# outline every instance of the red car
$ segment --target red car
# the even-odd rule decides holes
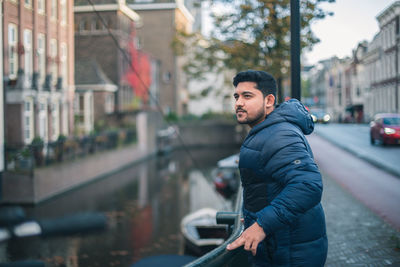
[[[375,144],[375,141],[378,140],[384,145],[389,144],[400,144],[400,114],[386,113],[377,114],[374,119],[370,124],[370,140],[371,144]]]

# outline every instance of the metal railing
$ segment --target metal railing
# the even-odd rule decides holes
[[[239,187],[235,204],[235,212],[217,212],[217,224],[228,224],[231,231],[231,235],[223,244],[199,258],[188,264],[184,267],[199,267],[203,266],[212,267],[226,266],[233,267],[239,266],[243,267],[250,266],[247,260],[247,255],[241,247],[237,249],[230,251],[226,249],[227,245],[235,240],[242,232],[244,227],[241,221],[242,213],[242,189],[243,188]]]

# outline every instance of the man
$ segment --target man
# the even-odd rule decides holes
[[[312,119],[305,107],[298,101],[294,99],[285,102],[275,108],[276,82],[268,72],[249,70],[238,73],[233,79],[236,115],[239,123],[249,125],[251,129],[240,150],[239,166],[243,188],[243,211],[245,230],[236,240],[227,246],[228,251],[242,246],[253,255],[248,256],[254,266],[324,266],[327,254],[327,242],[324,213],[320,203],[322,192],[322,182],[320,173],[314,161],[311,149],[304,135],[312,133],[314,126]]]

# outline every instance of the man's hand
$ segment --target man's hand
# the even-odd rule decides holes
[[[266,235],[262,228],[262,227],[259,226],[257,222],[256,222],[248,228],[233,242],[227,246],[228,251],[229,250],[233,250],[243,245],[244,245],[244,250],[251,251],[254,257],[256,254],[257,247],[260,242],[265,239]]]

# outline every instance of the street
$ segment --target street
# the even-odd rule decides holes
[[[323,176],[324,188],[322,203],[325,209],[329,244],[328,258],[325,266],[346,266],[350,265],[363,266],[369,266],[400,265],[399,237],[400,221],[400,209],[398,205],[400,201],[400,177],[389,173],[386,169],[394,170],[396,166],[390,166],[395,162],[389,158],[400,153],[400,147],[388,147],[385,154],[386,147],[374,146],[369,145],[368,128],[364,125],[333,125],[317,125],[316,130],[308,139],[313,150],[315,158]],[[385,166],[381,168],[368,162],[375,163],[373,157],[379,155],[385,158]],[[367,150],[371,155],[367,162],[365,158]],[[346,150],[340,149],[342,145]]]
[[[340,147],[375,165],[400,177],[400,146],[383,146],[379,144],[374,145],[370,144],[369,133],[369,125],[365,124],[327,124],[325,125],[317,124],[314,132]]]

